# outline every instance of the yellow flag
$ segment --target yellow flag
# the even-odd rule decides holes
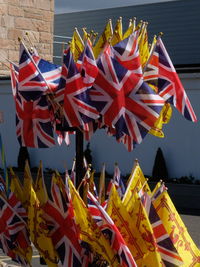
[[[115,223],[121,233],[129,248],[138,266],[144,266],[149,267],[153,266],[158,267],[162,266],[162,262],[160,254],[158,250],[152,228],[145,210],[136,192],[133,195],[129,203],[131,209],[127,209],[123,204],[120,199],[116,190],[113,185],[111,192],[110,197],[108,201],[107,211]]]
[[[135,27],[133,19],[131,19],[130,18],[128,27],[126,31],[123,35],[123,39],[125,39],[129,37],[133,32],[135,28]]]
[[[142,27],[140,35],[138,39],[139,51],[140,57],[142,68],[144,68],[149,58],[150,53],[149,52],[148,34],[147,31],[147,23],[144,23],[143,27]]]
[[[102,168],[99,180],[99,202],[102,203],[105,201],[105,162],[102,167]]]
[[[28,224],[30,235],[31,240],[36,248],[40,254],[44,259],[47,265],[53,267],[57,267],[58,259],[57,253],[56,252],[53,246],[51,238],[48,236],[49,232],[44,219],[43,218],[43,212],[41,208],[40,209],[39,201],[33,188],[31,184],[30,189],[30,204],[28,207]]]
[[[95,58],[97,58],[99,54],[100,54],[109,38],[111,38],[113,34],[112,23],[111,19],[110,18],[103,32],[97,41],[93,48],[93,50]]]
[[[32,186],[33,182],[33,181],[28,160],[26,160],[24,171],[23,182],[24,198],[24,202],[23,200],[22,204],[26,209],[29,204],[30,194],[30,190]]]
[[[24,196],[24,192],[23,187],[18,177],[14,172],[12,168],[10,168],[11,180],[10,188],[12,192],[13,192],[20,201],[22,204],[25,201]]]
[[[140,167],[138,162],[137,162],[135,167],[132,172],[130,178],[127,188],[122,201],[125,206],[127,205],[129,201],[132,197],[133,193],[136,192],[142,188],[147,192],[148,192],[150,195],[151,191],[147,182],[147,180],[144,176],[144,175]]]
[[[38,169],[37,176],[36,180],[34,184],[34,189],[38,199],[40,203],[40,205],[42,205],[46,203],[48,199],[48,196],[45,183],[44,180],[43,172],[42,161],[40,161],[40,164]]]
[[[84,44],[82,39],[77,29],[78,28],[75,28],[72,38],[70,46],[71,51],[73,54],[75,62],[76,61],[77,61],[80,55],[84,49]]]
[[[153,200],[153,204],[156,209],[158,214],[164,225],[166,230],[170,237],[173,243],[184,263],[182,266],[185,267],[199,267],[200,265],[200,251],[195,244],[189,234],[184,224],[168,194],[168,193],[165,189],[157,198]]]
[[[111,45],[113,46],[119,42],[123,39],[123,31],[122,27],[123,29],[122,22],[122,17],[120,17],[117,21],[113,34],[113,36],[111,41]]]
[[[160,187],[162,183],[162,180],[161,180],[158,182],[157,183],[153,190],[151,194],[151,197],[155,197],[153,196],[155,195],[157,191]]]
[[[170,121],[172,114],[172,109],[170,104],[166,102],[162,109],[160,114],[154,125],[150,130],[149,133],[155,136],[163,138],[165,136],[163,130],[162,132],[163,124],[169,123],[168,122]]]
[[[115,254],[111,247],[109,243],[106,239],[101,232],[99,228],[93,220],[88,210],[72,183],[70,179],[69,182],[69,186],[73,205],[74,209],[75,220],[80,234],[80,239],[90,244],[93,250],[99,254],[108,262],[110,266],[120,266]]]
[[[122,235],[136,262],[138,266],[142,266],[143,259],[145,255],[149,252],[148,251],[147,247],[136,225],[137,216],[134,217],[129,214],[126,209],[121,200],[115,187],[116,186],[112,186],[108,203],[106,210],[112,219]]]

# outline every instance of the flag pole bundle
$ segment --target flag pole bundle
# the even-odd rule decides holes
[[[63,52],[62,66],[56,65],[41,58],[27,35],[25,35],[32,47],[26,47],[24,39],[19,39],[20,45],[19,65],[11,64],[11,72],[13,92],[16,108],[16,131],[19,142],[22,146],[41,148],[55,146],[54,131],[57,135],[59,145],[64,141],[70,145],[69,136],[65,129],[80,129],[86,140],[90,140],[91,136],[97,129],[104,128],[109,136],[115,137],[116,141],[125,145],[129,151],[142,142],[145,136],[149,133],[159,137],[164,137],[162,125],[169,122],[172,112],[171,104],[177,108],[185,118],[195,122],[197,119],[183,86],[178,76],[161,38],[161,34],[154,36],[151,47],[148,40],[148,22],[140,21],[136,26],[136,18],[130,19],[128,27],[123,33],[123,25],[121,16],[113,27],[111,19],[108,21],[102,34],[98,37],[94,30],[87,32],[87,28],[83,28],[83,37],[75,27],[71,42]]]
[[[158,182],[152,192],[138,162],[135,163],[127,183],[122,178],[118,163],[115,164],[113,177],[108,184],[106,191],[105,180],[105,163],[103,164],[101,174],[99,178],[99,189],[97,193],[94,177],[94,171],[88,165],[83,184],[85,194],[82,198],[73,183],[74,179],[68,175],[68,170],[63,178],[58,171],[54,171],[51,179],[48,179],[48,186],[44,179],[42,164],[40,161],[36,180],[33,181],[27,160],[25,167],[23,181],[22,183],[11,168],[11,188],[8,196],[4,185],[1,189],[0,202],[0,222],[5,227],[1,229],[0,238],[0,246],[4,253],[14,261],[24,266],[31,266],[32,252],[31,241],[48,266],[76,266],[123,266],[127,267],[142,266],[156,267],[165,266],[182,266],[186,267],[199,266],[200,262],[200,252],[190,236],[169,195],[167,189],[162,181]]]

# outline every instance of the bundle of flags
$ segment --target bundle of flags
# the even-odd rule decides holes
[[[85,139],[89,140],[94,132],[99,128],[105,128],[108,135],[116,137],[117,142],[123,143],[130,152],[136,144],[140,144],[148,132],[163,138],[162,125],[170,120],[172,111],[170,105],[176,107],[187,120],[197,121],[195,114],[188,98],[160,36],[152,41],[151,48],[148,42],[147,23],[141,22],[136,25],[136,20],[130,20],[128,29],[123,33],[122,18],[119,18],[113,31],[112,21],[109,20],[101,36],[97,39],[94,32],[89,35],[83,27],[83,38],[75,27],[70,45],[63,51],[62,67],[40,58],[35,48],[27,48],[21,39],[20,48],[19,65],[11,64],[12,89],[16,107],[16,130],[18,139],[21,146],[43,148],[55,145],[54,135],[57,134],[59,145],[64,141],[70,144],[69,133],[71,127],[79,128],[84,134]]]
[[[67,171],[65,177],[61,176],[58,171],[53,172],[52,177],[47,185],[43,174],[42,163],[40,163],[36,179],[32,179],[28,162],[26,162],[23,179],[19,179],[12,169],[10,170],[11,178],[11,186],[9,196],[2,188],[0,198],[0,218],[1,224],[0,245],[4,252],[14,260],[24,266],[31,266],[32,249],[30,245],[31,241],[48,266],[121,266],[150,266],[175,266],[196,267],[200,265],[200,252],[191,238],[173,203],[163,182],[158,182],[152,192],[137,160],[126,184],[120,172],[119,166],[115,164],[114,174],[108,185],[108,190],[106,195],[105,174],[105,164],[103,164],[99,182],[99,192],[97,192],[93,173],[89,166],[86,171],[85,180],[82,184],[86,197],[83,201]]]

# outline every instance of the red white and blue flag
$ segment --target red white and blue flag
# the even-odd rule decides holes
[[[158,94],[168,102],[175,106],[178,110],[186,119],[196,122],[197,119],[191,104],[188,98],[184,88],[174,67],[172,62],[162,41],[160,37],[158,37],[157,42],[154,49],[150,60],[145,73],[144,72],[145,80],[151,82],[157,78]]]
[[[148,215],[153,231],[154,235],[156,239],[158,250],[165,265],[165,266],[169,266],[174,267],[183,265],[183,260],[182,260],[173,244],[173,243],[157,213],[156,210],[153,205],[150,197],[147,193],[142,190],[140,190],[139,195],[141,199],[141,201]]]
[[[16,107],[16,127],[17,137],[19,142],[21,146],[33,147],[38,148],[46,148],[51,147],[55,145],[53,130],[47,101],[46,96],[42,95],[38,100],[32,101],[27,101],[22,98],[18,97],[15,101]]]
[[[135,32],[130,35],[130,36],[113,46],[114,52],[117,59],[121,65],[127,69],[132,71],[136,74],[140,76],[142,76],[142,69],[140,59],[138,44],[138,33],[136,30]]]
[[[88,202],[88,207],[91,214],[93,218],[94,219],[104,235],[109,239],[112,249],[115,250],[119,257],[120,262],[120,266],[132,267],[137,266],[134,259],[121,234],[116,226],[110,217],[91,192],[88,192],[87,196]]]
[[[23,44],[20,44],[20,48],[19,71],[19,91],[22,96],[28,101],[37,99],[46,92],[54,92],[58,85],[61,73],[61,67],[45,60],[33,54],[26,49]]]
[[[28,233],[26,221],[27,217],[27,214],[21,203],[12,192],[9,195],[8,199],[4,199],[1,195],[0,198],[0,223],[1,227],[0,236],[0,246],[4,253],[10,257],[15,261],[24,266],[29,266],[26,257],[27,250],[31,251],[31,244]],[[19,249],[22,253],[18,253]],[[24,252],[24,256],[23,254],[22,252]]]
[[[99,113],[93,105],[92,105],[89,94],[89,90],[83,81],[83,78],[80,73],[74,61],[72,53],[69,48],[64,64],[66,64],[67,74],[66,83],[64,93],[64,108],[63,110],[65,118],[67,122],[70,127],[77,127],[82,126],[90,121],[95,120],[99,117]]]
[[[119,139],[126,135],[130,136],[133,141],[139,144],[154,124],[158,117],[165,101],[153,91],[143,80],[143,78],[138,76],[132,71],[126,69],[119,63],[111,46],[107,45],[97,62],[99,70],[95,83],[91,92],[91,98],[103,118],[103,121],[106,126],[111,128],[115,128],[116,138]]]
[[[43,207],[45,219],[50,230],[50,234],[52,241],[59,256],[62,266],[75,267],[82,266],[81,254],[82,250],[81,245],[80,247],[77,229],[75,224],[74,217],[73,208],[69,198],[67,190],[61,194],[61,191],[57,184],[53,183],[51,190],[51,194],[53,201],[49,199]]]

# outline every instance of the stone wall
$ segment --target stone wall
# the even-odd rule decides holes
[[[29,38],[34,45],[41,56],[47,60],[52,60],[53,48],[53,31],[54,9],[54,0],[0,0],[0,76],[9,75],[9,71],[3,62],[7,65],[5,58],[6,58],[14,62],[18,62],[19,56],[19,46],[18,37],[23,37],[27,40],[26,32],[28,34]],[[26,45],[30,47],[30,42],[26,40]]]

